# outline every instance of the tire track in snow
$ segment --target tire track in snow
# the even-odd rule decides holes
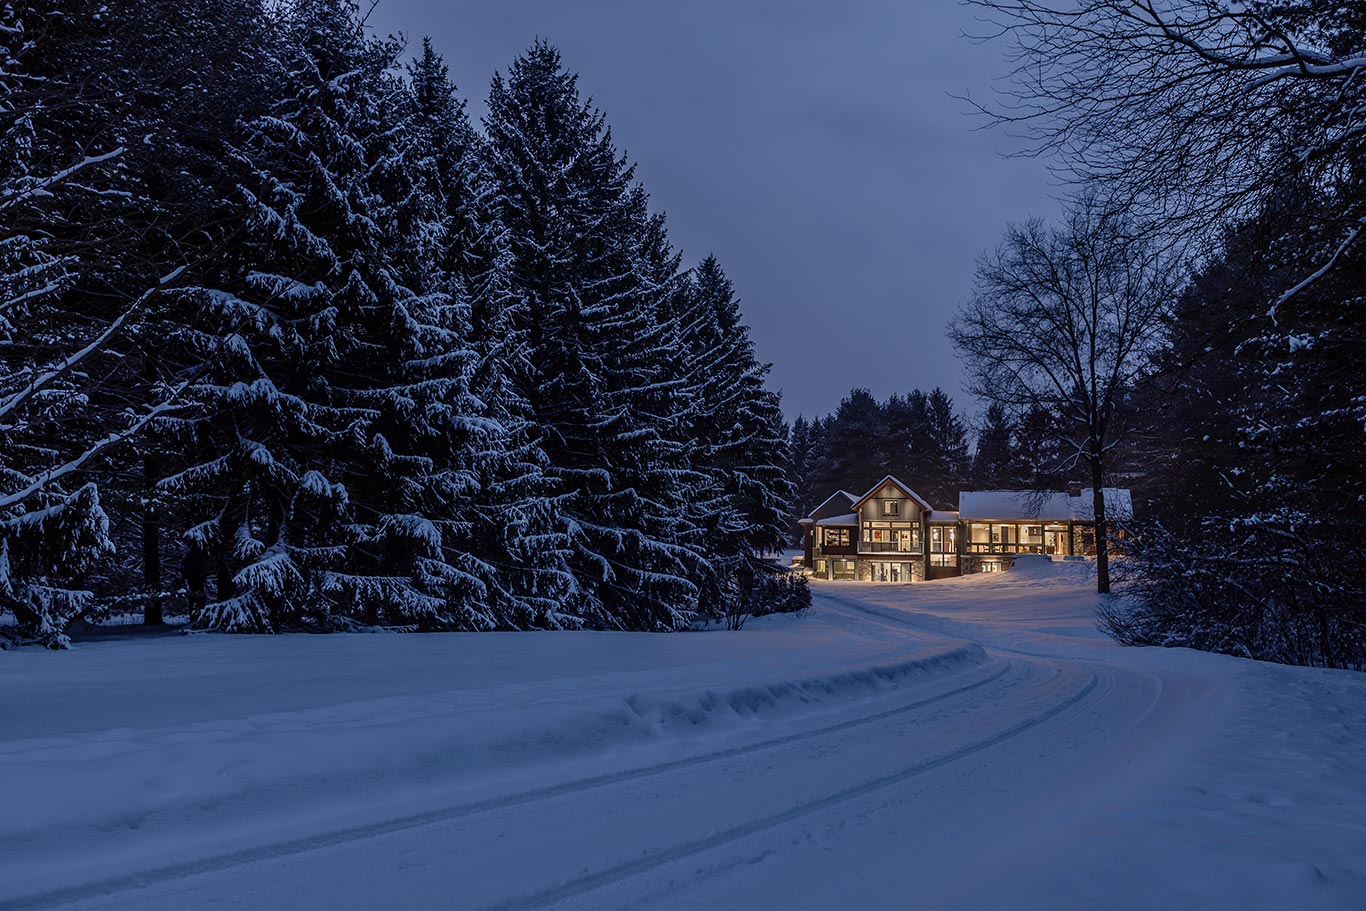
[[[909,630],[976,644],[987,650],[1006,653],[1055,662],[1096,661],[1097,659],[1081,656],[1063,658],[1057,655],[1026,650],[1002,645],[985,643],[962,637],[957,631],[948,631],[931,624],[917,623],[911,614],[893,608],[879,609],[846,597],[822,591],[817,596],[837,606],[849,608],[889,629]]]
[[[426,826],[628,782],[783,747],[880,722],[959,696],[996,682],[1012,671],[1020,672],[1026,668],[1021,662],[1006,661],[993,674],[962,686],[880,712],[774,738],[648,766],[578,780],[378,822],[273,844],[262,845],[218,855],[11,899],[0,900],[0,911],[23,911],[55,907],[85,899],[126,892],[262,861],[275,859]]]
[[[545,908],[654,870],[707,852],[876,793],[996,746],[1051,720],[1082,702],[1099,687],[1100,674],[1089,670],[1089,680],[1080,690],[1048,709],[991,736],[899,770],[794,806],[784,811],[734,826],[676,846],[647,853],[634,859],[559,884],[548,889],[487,905],[483,911],[513,911],[517,909]]]

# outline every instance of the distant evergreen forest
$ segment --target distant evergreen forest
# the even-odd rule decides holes
[[[953,400],[941,389],[892,395],[880,403],[867,388],[853,389],[833,414],[809,420],[799,414],[790,429],[791,475],[795,489],[791,531],[797,535],[796,522],[840,488],[860,496],[889,473],[913,488],[938,509],[956,509],[960,489],[1056,489],[1070,481],[1069,468],[1075,474],[1075,450],[1060,442],[1056,421],[1047,411],[1033,410],[1014,418],[1000,405],[990,405],[976,424],[956,409]]]
[[[791,499],[785,426],[722,266],[711,256],[689,270],[607,125],[552,45],[540,40],[491,81],[484,120],[473,123],[437,49],[373,36],[349,0],[4,0],[0,73],[0,639],[65,645],[69,621],[136,609],[154,624],[173,609],[199,628],[248,632],[380,625],[426,630],[575,628],[673,630],[707,619],[802,607],[805,585],[763,557],[783,546]]]

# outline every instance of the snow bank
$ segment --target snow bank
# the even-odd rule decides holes
[[[1012,581],[1036,580],[1063,582],[1084,582],[1094,576],[1094,563],[1083,558],[1066,558],[1055,560],[1046,555],[1036,554],[1021,554],[1016,556],[1009,571]]]
[[[866,637],[818,622],[801,626],[779,623],[756,634],[492,636],[449,636],[445,654],[425,636],[347,637],[366,646],[360,651],[335,643],[356,665],[339,662],[332,697],[308,695],[329,664],[309,666],[303,655],[287,669],[265,669],[260,677],[290,688],[277,696],[314,703],[271,712],[277,693],[252,681],[251,663],[222,658],[264,652],[332,651],[333,644],[314,637],[274,640],[215,637],[104,644],[59,657],[79,677],[86,656],[112,664],[96,673],[166,681],[149,703],[164,706],[165,723],[154,724],[119,687],[68,690],[83,704],[45,706],[58,716],[46,734],[39,719],[1,728],[0,759],[10,780],[26,784],[8,794],[0,823],[0,879],[9,895],[35,892],[72,879],[70,857],[82,857],[78,878],[94,883],[155,857],[157,866],[183,864],[264,841],[274,843],[431,810],[433,806],[458,806],[555,782],[580,779],[766,740],[877,707],[904,687],[973,670],[989,660],[979,646],[908,636]],[[469,649],[522,657],[486,683],[439,666]],[[198,652],[204,660],[198,674],[177,675],[168,659]],[[406,663],[412,682],[381,696],[389,668],[402,680]],[[654,670],[613,671],[641,661],[641,651],[661,662]],[[56,662],[34,661],[39,678],[62,666]],[[735,649],[748,650],[750,665],[731,660]],[[460,684],[452,690],[432,685],[444,677]],[[671,667],[663,655],[682,648]],[[139,723],[117,728],[121,715]],[[143,659],[160,655],[160,670]]]

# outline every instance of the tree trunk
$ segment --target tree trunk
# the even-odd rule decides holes
[[[144,625],[159,625],[163,623],[162,572],[160,548],[160,520],[154,493],[158,472],[155,457],[149,456],[143,458],[144,481],[142,527],[143,549],[143,581],[147,596],[144,606]]]
[[[219,526],[215,549],[216,585],[215,598],[216,602],[222,602],[235,595],[234,574],[233,564],[235,560],[235,535],[244,517],[241,513],[244,507],[245,492],[236,488],[236,478],[234,478],[234,488],[230,492],[219,518]]]
[[[1111,591],[1108,555],[1108,543],[1103,486],[1103,473],[1100,453],[1094,450],[1099,448],[1094,446],[1090,460],[1093,497],[1094,536],[1097,564],[1097,590],[1099,594],[1107,594]]]

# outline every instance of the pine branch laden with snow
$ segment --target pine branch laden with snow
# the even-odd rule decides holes
[[[107,132],[91,145],[62,122],[101,121],[103,97],[70,71],[65,56],[70,49],[52,37],[64,21],[59,11],[10,2],[4,5],[4,46],[0,56],[0,158],[3,162],[0,201],[6,225],[0,243],[0,469],[0,610],[16,618],[16,635],[57,647],[67,644],[64,630],[70,618],[93,611],[93,595],[79,584],[114,547],[98,488],[87,477],[100,460],[176,407],[177,388],[163,384],[111,406],[91,379],[112,364],[149,306],[173,287],[184,267],[170,266],[143,285],[137,268],[126,269],[127,283],[104,282],[99,312],[85,312],[82,297],[102,256],[102,244],[119,242],[118,213],[126,213],[132,195],[120,167],[128,150]],[[109,39],[96,28],[91,39],[96,45]]]

